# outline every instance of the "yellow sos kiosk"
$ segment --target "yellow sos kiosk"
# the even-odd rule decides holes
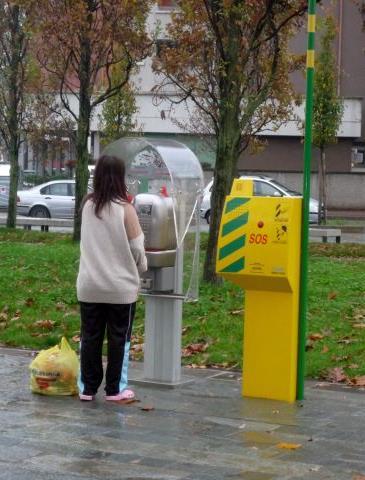
[[[243,363],[243,396],[265,398],[293,402],[296,398],[299,307],[301,220],[301,209],[302,199],[298,197],[253,197],[253,180],[235,179],[230,194],[226,199],[220,226],[217,254],[216,269],[218,274],[245,289]]]

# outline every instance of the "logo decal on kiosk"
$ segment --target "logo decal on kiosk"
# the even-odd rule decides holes
[[[276,205],[275,210],[275,221],[286,222],[288,222],[289,219],[288,214],[288,207],[283,206],[280,202],[279,204]]]
[[[249,237],[249,243],[259,245],[259,244],[264,245],[266,245],[268,241],[268,236],[267,234],[255,233],[251,233]]]

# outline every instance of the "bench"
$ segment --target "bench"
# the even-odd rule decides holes
[[[73,219],[56,219],[50,218],[28,217],[16,217],[16,226],[23,226],[27,230],[31,230],[32,227],[40,226],[42,231],[49,231],[49,227],[73,227],[74,224]],[[0,225],[6,225],[6,218],[0,218]]]
[[[341,243],[341,229],[327,228],[310,228],[309,231],[309,237],[314,238],[321,238],[323,243],[327,243],[329,238],[334,238],[336,243]]]

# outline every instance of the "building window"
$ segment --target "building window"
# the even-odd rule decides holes
[[[157,0],[158,8],[163,10],[168,9],[172,9],[176,7],[177,5],[176,0]]]
[[[352,166],[352,170],[356,170],[361,169],[365,170],[365,144],[364,144],[353,147],[352,152],[352,163],[351,161]]]
[[[157,57],[161,57],[161,55],[162,51],[166,48],[175,48],[176,46],[175,42],[173,40],[165,39],[157,39],[156,42],[156,55]]]

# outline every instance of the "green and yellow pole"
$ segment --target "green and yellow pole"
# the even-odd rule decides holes
[[[306,75],[306,97],[305,120],[304,161],[303,192],[302,236],[301,246],[302,262],[301,260],[300,291],[299,324],[298,342],[298,362],[297,385],[297,400],[304,400],[305,355],[307,323],[307,302],[308,290],[307,286],[308,278],[308,255],[309,233],[309,212],[310,190],[312,147],[312,127],[313,105],[314,73],[315,41],[316,9],[316,0],[308,0],[308,37]]]

